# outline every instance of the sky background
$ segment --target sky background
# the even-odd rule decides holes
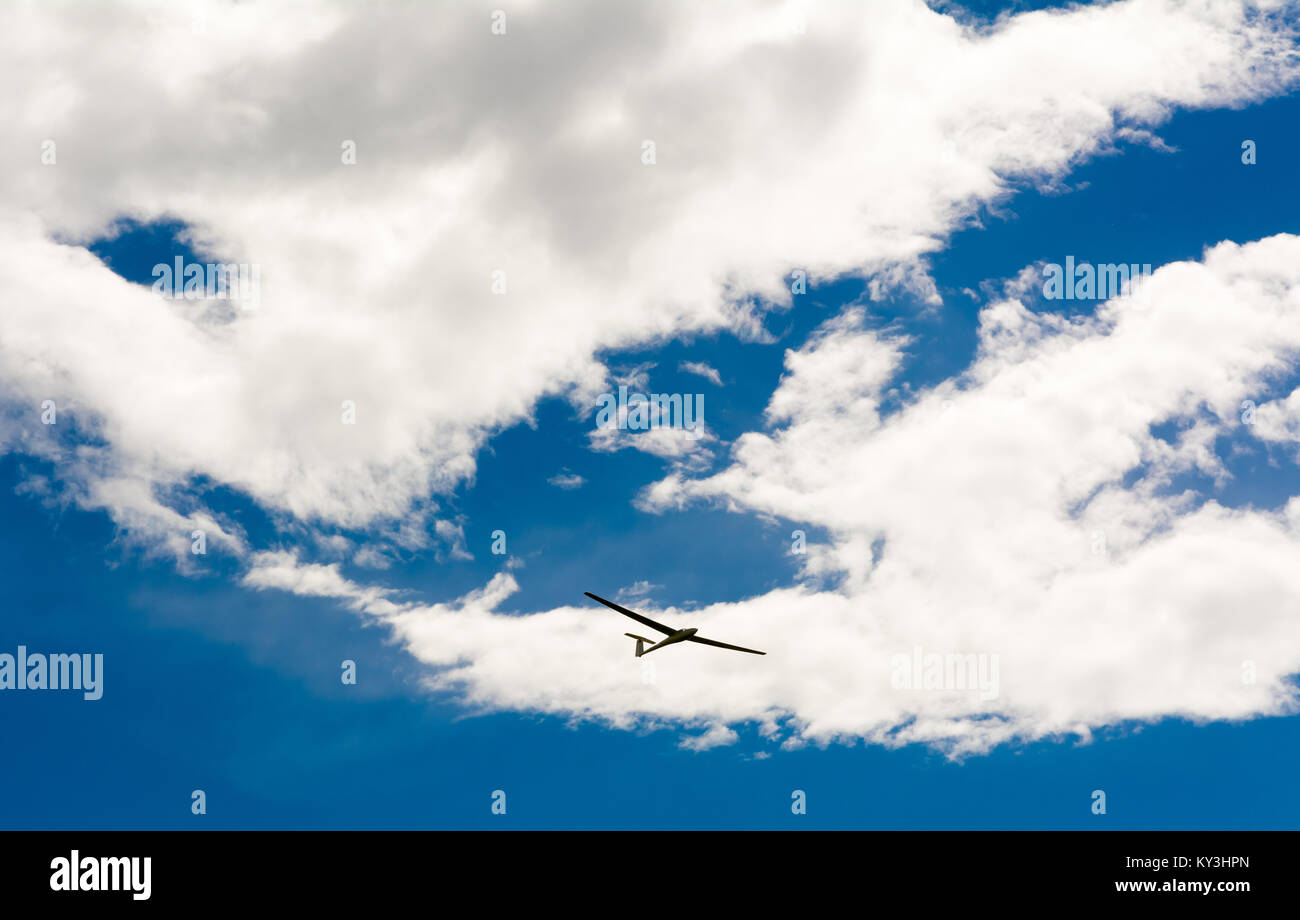
[[[96,651],[105,654],[105,696],[94,703],[61,693],[0,693],[0,720],[11,743],[0,763],[0,826],[11,828],[1295,828],[1300,816],[1293,766],[1300,754],[1300,715],[1207,721],[1194,712],[1097,726],[1093,736],[1015,740],[962,756],[923,742],[887,747],[846,737],[787,748],[769,742],[752,722],[733,722],[736,741],[696,751],[682,745],[709,723],[615,726],[558,712],[521,712],[426,689],[427,666],[395,642],[391,630],[334,599],[244,586],[248,554],[211,551],[196,568],[131,535],[132,521],[32,487],[65,477],[66,453],[24,449],[12,440],[0,461],[0,650]],[[881,418],[904,411],[912,396],[961,375],[975,360],[980,314],[1026,266],[1066,259],[1153,264],[1200,260],[1206,247],[1300,232],[1300,187],[1293,168],[1300,141],[1300,93],[1237,106],[1175,112],[1154,130],[1164,145],[1126,139],[1070,168],[1055,190],[1027,180],[953,230],[927,260],[937,298],[906,284],[872,299],[866,277],[826,278],[788,304],[758,298],[763,335],[724,329],[686,330],[593,352],[613,375],[643,367],[653,392],[703,393],[713,455],[703,473],[725,469],[729,444],[765,426],[764,409],[786,373],[786,350],[804,348],[824,322],[865,304],[867,329],[908,337],[907,358],[880,403]],[[565,392],[537,397],[529,418],[492,427],[476,451],[473,477],[437,494],[437,517],[461,528],[453,541],[384,542],[387,568],[338,561],[341,576],[419,604],[451,604],[506,571],[519,579],[510,612],[584,606],[583,590],[613,597],[643,581],[655,609],[691,610],[794,587],[806,578],[789,547],[793,528],[826,540],[826,529],[777,514],[698,502],[652,514],[637,497],[674,468],[671,460],[641,450],[591,450],[592,421]],[[287,550],[324,563],[319,534],[366,534],[368,526],[316,524],[201,471],[191,471],[172,507],[200,506],[238,527],[251,552]],[[1293,444],[1233,451],[1248,435],[1230,434],[1214,442],[1231,475],[1220,480],[1193,469],[1174,478],[1166,493],[1191,489],[1229,509],[1279,512],[1300,489]],[[148,285],[152,266],[179,256],[201,262],[184,220],[125,213],[76,241],[127,282]],[[706,633],[780,654],[784,635],[740,632]],[[1046,303],[1028,293],[1028,309],[1087,317],[1096,303]],[[629,624],[590,604],[594,627],[620,637]],[[682,362],[703,362],[719,371],[721,387],[681,369]],[[1294,363],[1276,381],[1282,398],[1300,382]],[[357,662],[358,684],[340,685],[339,662]],[[547,481],[564,473],[583,477],[581,488],[563,489]],[[193,789],[207,792],[207,815],[189,813]],[[497,529],[508,533],[508,557],[488,551]],[[967,22],[990,16],[998,5],[968,4]],[[1258,164],[1241,164],[1241,140],[1257,143]],[[791,791],[807,792],[807,815],[791,814]],[[73,427],[73,445],[113,439]],[[1107,815],[1089,812],[1095,789],[1106,790]],[[508,814],[491,815],[491,794],[507,793]],[[620,643],[627,669],[640,667]]]

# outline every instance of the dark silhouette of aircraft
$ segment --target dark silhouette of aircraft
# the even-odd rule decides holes
[[[589,592],[583,592],[586,596],[606,606],[651,628],[667,635],[666,639],[657,642],[629,633],[624,634],[637,640],[635,656],[638,657],[660,648],[685,641],[689,641],[720,648],[765,656],[765,652],[723,643],[696,635],[698,628],[692,628],[677,630],[659,623],[610,601]],[[645,647],[645,643],[650,643],[649,648]]]

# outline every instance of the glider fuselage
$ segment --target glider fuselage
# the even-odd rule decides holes
[[[685,641],[698,632],[698,628],[688,628],[690,629],[679,630],[673,633],[663,640],[645,649],[642,654],[673,644],[679,643]]]

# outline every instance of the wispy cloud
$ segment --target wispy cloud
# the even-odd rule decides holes
[[[547,482],[552,485],[565,490],[574,490],[580,488],[586,481],[583,477],[565,470],[549,478]]]
[[[708,364],[703,362],[683,361],[679,366],[680,370],[703,377],[718,386],[722,386],[722,381],[719,372]]]
[[[631,585],[620,588],[616,594],[615,599],[626,602],[636,602],[645,601],[653,590],[663,589],[663,585],[654,584],[646,580],[640,580]]]

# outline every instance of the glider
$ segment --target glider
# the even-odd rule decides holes
[[[583,592],[586,596],[667,636],[659,642],[629,633],[624,634],[637,640],[635,655],[639,657],[657,649],[684,641],[689,641],[720,648],[765,656],[765,652],[728,644],[697,636],[697,628],[692,628],[677,630],[659,623],[610,601],[589,592]],[[650,643],[649,647],[645,647],[645,643]]]

